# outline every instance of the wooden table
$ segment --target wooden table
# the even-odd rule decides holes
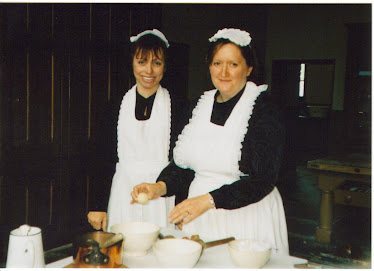
[[[330,243],[331,238],[333,215],[333,208],[334,204],[340,204],[367,208],[371,208],[371,156],[360,154],[350,154],[338,157],[332,156],[314,160],[308,162],[306,167],[319,171],[318,186],[321,191],[320,210],[320,223],[316,231],[316,241],[323,243]]]

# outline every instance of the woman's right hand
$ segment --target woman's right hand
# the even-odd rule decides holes
[[[152,200],[157,198],[166,194],[166,185],[164,182],[160,181],[156,183],[142,183],[138,185],[134,186],[133,190],[131,194],[132,199],[130,203],[132,204],[137,202],[137,200],[139,193],[143,193],[147,194],[148,199]]]
[[[94,229],[99,230],[102,228],[106,233],[107,229],[107,214],[106,212],[94,211],[90,211],[87,216],[88,217],[88,221],[92,226]]]

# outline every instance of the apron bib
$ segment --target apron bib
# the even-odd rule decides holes
[[[262,91],[266,90],[267,86],[256,86],[253,82],[248,82],[243,93],[223,127],[210,122],[216,90],[207,91],[202,96],[194,110],[189,123],[184,129],[178,140],[174,153],[174,157],[176,164],[184,168],[192,168],[195,172],[195,177],[189,188],[189,198],[195,197],[217,189],[226,184],[230,184],[240,179],[240,176],[245,176],[239,169],[239,162],[241,158],[242,143],[247,132],[248,121],[251,116],[255,100]],[[237,239],[256,239],[270,243],[275,252],[288,254],[288,240],[286,223],[282,200],[276,187],[272,192],[259,202],[234,210],[216,209],[211,209],[184,226],[183,231],[189,234],[199,234],[202,240],[209,241],[233,236]]]
[[[136,203],[130,204],[131,198],[131,192],[134,186],[143,182],[154,183],[159,174],[168,163],[168,156],[170,145],[171,115],[171,104],[169,92],[160,86],[157,90],[150,118],[142,121],[137,120],[135,116],[136,96],[136,84],[127,92],[123,98],[120,110],[117,130],[118,136],[118,145],[117,149],[119,161],[116,165],[116,171],[113,178],[110,197],[108,207],[108,230],[112,226],[116,224],[128,221],[143,221],[155,223],[161,227],[173,227],[167,220],[168,214],[174,206],[174,197],[170,198],[160,198],[149,201],[144,205]]]

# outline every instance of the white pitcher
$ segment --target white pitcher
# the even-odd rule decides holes
[[[8,250],[6,266],[8,268],[45,268],[45,263],[44,255],[41,232],[41,229],[37,227],[32,227],[28,225],[23,225],[18,228],[11,231],[10,233]]]

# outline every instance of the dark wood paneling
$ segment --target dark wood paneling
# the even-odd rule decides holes
[[[4,66],[8,67],[8,70],[3,73],[4,82],[7,87],[7,95],[4,96],[9,107],[10,114],[7,122],[5,122],[8,129],[5,134],[14,146],[18,146],[26,141],[27,127],[27,95],[26,90],[27,84],[26,80],[27,74],[27,70],[25,67],[27,64],[27,58],[26,51],[24,51],[19,54],[11,53],[7,53],[4,57]],[[18,67],[23,67],[22,69]]]
[[[28,191],[28,217],[29,215],[28,223],[31,225],[40,225],[44,230],[48,225],[52,224],[52,218],[57,214],[52,212],[56,199],[53,195],[53,189],[55,186],[54,180],[40,179],[37,183],[34,179],[27,187]]]
[[[51,142],[51,105],[52,107],[51,98],[51,53],[47,51],[35,50],[30,50],[29,56],[29,95],[28,99],[29,115],[28,122],[29,136],[28,140],[37,144]]]
[[[156,4],[0,4],[1,18],[0,47],[1,67],[0,79],[1,113],[0,162],[0,263],[5,263],[8,241],[9,231],[25,223],[42,228],[44,250],[71,242],[76,234],[87,230],[87,213],[89,199],[94,200],[90,187],[94,181],[99,181],[89,170],[95,164],[95,159],[88,156],[88,150],[99,130],[98,121],[103,108],[110,105],[109,100],[120,99],[131,83],[131,74],[129,54],[129,34],[148,28],[160,28],[161,16],[161,6]]]

